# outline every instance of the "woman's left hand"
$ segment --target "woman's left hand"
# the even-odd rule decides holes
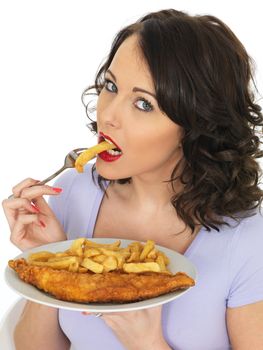
[[[162,307],[160,306],[143,310],[129,312],[111,313],[104,313],[101,317],[105,322],[114,332],[120,341],[127,350],[143,350],[148,349],[155,350],[169,350],[171,349],[163,338],[161,317]]]

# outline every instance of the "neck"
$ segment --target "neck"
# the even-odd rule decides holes
[[[144,174],[132,177],[131,183],[127,187],[127,191],[126,198],[128,198],[130,203],[135,207],[143,209],[143,213],[156,213],[165,211],[170,210],[174,212],[174,208],[171,203],[171,199],[174,194],[182,190],[182,185],[178,180],[173,183],[173,188],[171,182],[164,182],[171,179],[171,175],[167,176],[160,176],[160,174],[152,174]]]

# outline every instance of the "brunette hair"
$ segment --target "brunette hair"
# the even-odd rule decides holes
[[[184,158],[174,169],[169,181],[173,185],[178,178],[184,186],[182,191],[174,194],[171,200],[177,214],[193,231],[195,223],[201,223],[209,232],[212,228],[219,231],[218,225],[228,224],[223,217],[230,217],[236,220],[253,214],[253,210],[261,205],[263,193],[259,186],[259,181],[262,174],[256,158],[262,157],[263,153],[260,149],[263,121],[260,105],[256,104],[253,90],[255,86],[252,73],[252,61],[242,44],[226,24],[214,16],[206,15],[191,16],[183,12],[170,9],[148,14],[132,24],[125,27],[117,33],[106,61],[97,72],[95,83],[84,91],[83,96],[88,95],[93,88],[98,96],[104,86],[104,75],[111,63],[116,52],[125,39],[134,34],[138,35],[138,44],[151,73],[159,107],[170,119],[184,129],[182,143]],[[97,122],[93,122],[88,125],[93,132],[97,132]],[[112,180],[121,184],[130,182],[131,178]],[[99,175],[98,179],[101,189],[103,180],[108,180]],[[179,169],[182,164],[184,169],[179,173]],[[88,115],[90,106],[86,105]]]

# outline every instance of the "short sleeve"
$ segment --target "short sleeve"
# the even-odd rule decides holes
[[[227,300],[227,306],[232,308],[242,306],[260,301],[263,301],[263,256],[262,252],[263,246],[263,217],[259,212],[255,215],[245,219],[241,222],[239,230],[237,230],[236,235],[233,240],[232,254],[230,262],[229,277],[229,294]]]

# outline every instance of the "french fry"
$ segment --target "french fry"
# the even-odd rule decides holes
[[[157,257],[156,261],[160,267],[160,269],[163,273],[163,271],[167,271],[166,266],[164,260],[164,258],[160,253]]]
[[[101,251],[104,255],[109,256],[114,256],[117,260],[118,263],[117,268],[120,269],[122,268],[126,258],[128,258],[130,256],[130,252],[126,249],[124,249],[117,251],[113,251],[108,249],[102,248],[100,248]]]
[[[164,262],[166,266],[169,265],[170,261],[169,259],[163,252],[159,251],[158,250],[158,255],[161,255],[163,257],[164,261]]]
[[[50,267],[54,269],[68,269],[70,265],[77,261],[77,257],[63,257],[65,258],[60,258],[57,260],[41,262],[42,261],[33,261],[29,264],[36,266],[43,267]]]
[[[101,254],[99,249],[95,248],[86,248],[84,251],[84,257],[93,257]]]
[[[81,256],[83,255],[83,245],[86,239],[84,238],[79,238],[75,240],[74,240],[71,246],[70,247],[69,251],[73,253],[74,255]]]
[[[139,242],[134,242],[128,245],[129,249],[130,247],[131,254],[127,262],[139,262],[140,258],[140,255],[143,249],[143,245]]]
[[[108,150],[116,148],[116,146],[111,144],[106,141],[104,141],[86,150],[79,155],[75,162],[75,167],[78,172],[83,172],[83,168],[86,163],[90,160],[94,158],[97,154],[102,152]]]
[[[36,261],[43,261],[43,262],[48,260],[50,257],[54,257],[55,255],[56,254],[46,251],[40,251],[42,252],[33,253],[29,255],[28,260],[29,262]]]
[[[140,257],[139,253],[140,252],[132,251],[130,256],[127,260],[128,263],[133,262],[138,262]]]
[[[125,262],[125,257],[122,255],[120,255],[116,257],[118,263],[117,264],[117,269],[121,270],[122,268],[123,270],[123,266]]]
[[[81,261],[81,266],[82,266],[95,273],[102,273],[103,271],[103,265],[98,263],[94,261],[89,258],[84,258],[82,262]]]
[[[123,264],[123,270],[128,273],[134,273],[151,272],[160,272],[160,267],[158,263],[154,262],[146,262],[144,263],[127,263]]]
[[[94,256],[93,255],[92,260],[98,263],[102,264],[107,257],[108,256],[106,256],[102,254],[98,255]]]
[[[119,240],[115,241],[114,243],[108,244],[103,244],[90,241],[86,239],[85,242],[85,250],[87,247],[92,248],[103,248],[111,250],[119,250],[119,245],[120,247],[121,241]]]
[[[122,256],[126,257],[126,258],[130,256],[130,254],[129,250],[128,250],[124,248],[120,250],[116,251],[110,250],[112,249],[104,248],[100,248],[101,253],[102,253],[107,256],[113,256],[117,257],[121,255]]]
[[[149,253],[154,247],[155,244],[154,241],[150,240],[148,240],[145,245],[140,255],[140,260],[142,261],[146,258]]]
[[[55,253],[54,257],[59,258],[71,256],[75,256],[71,253],[67,252],[59,252]]]
[[[56,255],[48,259],[47,263],[54,262],[64,261],[75,262],[79,262],[81,258],[77,256],[68,256],[68,255],[63,257],[59,256],[56,256]]]
[[[157,257],[157,252],[156,248],[154,248],[148,253],[147,258],[154,259],[158,258]]]
[[[138,242],[133,242],[128,245],[128,246],[131,250],[132,251],[133,251],[141,253],[144,247],[142,243]]]
[[[103,272],[107,272],[112,271],[117,269],[118,265],[117,259],[113,256],[109,256],[103,261],[102,266],[103,264]]]

